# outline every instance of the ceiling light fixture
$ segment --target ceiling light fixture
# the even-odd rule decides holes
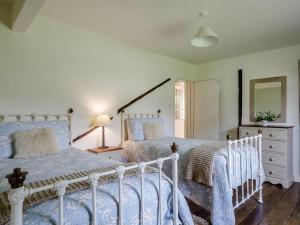
[[[191,41],[190,44],[195,47],[209,47],[214,45],[218,43],[219,39],[219,38],[216,34],[211,28],[207,26],[204,26],[200,28]],[[204,11],[199,14],[199,16],[200,18],[208,15],[208,11]]]
[[[218,43],[219,39],[219,38],[214,31],[210,28],[206,26],[203,27],[202,26],[190,42],[192,46],[197,47],[209,47]]]

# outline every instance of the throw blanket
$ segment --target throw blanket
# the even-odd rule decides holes
[[[184,178],[190,181],[192,180],[193,181],[204,184],[209,186],[213,186],[213,169],[214,161],[216,153],[220,151],[220,149],[224,148],[225,146],[224,144],[216,143],[212,144],[202,145],[191,150],[189,154],[185,172],[184,174]]]
[[[69,175],[61,176],[40,181],[31,183],[24,187],[31,188],[37,188],[53,184],[61,180],[70,180],[90,175],[96,173],[100,173],[105,172],[113,170],[117,167],[114,166],[110,166],[108,167],[93,169],[81,172],[77,172]],[[58,196],[57,195],[54,189],[39,192],[27,197],[24,201],[23,208],[25,210],[29,208],[42,203],[49,200],[54,199]],[[0,224],[8,224],[10,217],[10,207],[8,199],[8,192],[2,192],[0,195]],[[77,191],[87,189],[91,186],[87,181],[78,182],[73,184],[68,185],[66,189],[66,194]],[[98,182],[102,183],[107,183],[116,179],[117,179],[117,174],[113,174],[99,178]],[[133,176],[139,174],[139,168],[128,171],[125,172],[125,176]],[[145,173],[157,172],[157,169],[150,167],[145,167]]]

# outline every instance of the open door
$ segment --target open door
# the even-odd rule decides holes
[[[207,80],[203,81],[195,81],[194,84],[194,139],[198,139],[219,140],[220,128],[219,103],[220,89],[220,85],[217,81],[213,80]]]

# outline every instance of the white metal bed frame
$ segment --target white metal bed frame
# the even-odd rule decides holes
[[[129,166],[126,167],[121,165],[114,170],[102,173],[95,173],[89,176],[85,176],[80,178],[69,180],[61,180],[52,185],[48,185],[38,188],[30,188],[23,186],[10,190],[8,197],[11,207],[11,225],[22,225],[23,207],[23,203],[24,199],[32,194],[48,190],[55,190],[59,199],[59,225],[64,225],[64,197],[67,186],[74,183],[85,181],[89,181],[92,192],[92,197],[93,207],[92,212],[93,216],[92,220],[94,225],[97,225],[97,204],[96,200],[97,196],[97,189],[98,179],[105,176],[117,174],[119,181],[119,212],[118,225],[123,225],[123,219],[124,215],[123,210],[124,206],[123,201],[123,186],[124,172],[138,168],[140,172],[141,194],[141,224],[144,225],[144,194],[145,196],[144,184],[145,166],[157,165],[159,169],[159,217],[160,225],[163,225],[163,216],[162,211],[163,207],[162,196],[162,170],[163,162],[167,160],[172,160],[172,167],[173,175],[172,179],[173,187],[173,219],[174,225],[178,225],[178,192],[177,167],[177,161],[179,157],[177,153],[175,152],[168,157],[160,158],[154,161],[144,162]]]
[[[230,140],[230,136],[227,137],[227,150],[228,152],[227,169],[229,186],[231,190],[231,194],[233,195],[233,191],[235,191],[235,199],[233,207],[235,209],[244,203],[249,199],[257,192],[259,192],[258,202],[263,203],[262,193],[263,189],[262,184],[262,169],[262,135],[259,129],[258,135],[244,138],[236,140]],[[245,154],[246,158],[246,171],[245,176],[242,176],[242,157],[240,157],[239,167],[238,169],[237,149],[246,149],[246,151],[250,151],[250,158],[247,153]],[[254,163],[252,156],[252,151],[253,147],[257,152],[258,158],[258,176],[254,177],[252,168]],[[239,182],[237,182],[238,174],[241,174],[240,179],[240,184],[242,185],[238,186]],[[234,157],[232,158],[231,152],[233,152]],[[240,186],[240,195],[239,195],[239,188]],[[232,178],[235,180],[232,183]],[[248,178],[250,174],[251,179]],[[237,172],[240,169],[240,173]],[[249,162],[249,167],[247,166]],[[246,184],[246,188],[244,187]]]
[[[59,114],[40,114],[36,113],[22,114],[10,114],[6,113],[4,114],[0,114],[0,124],[4,122],[13,122],[38,121],[57,121],[65,119],[68,120],[68,127],[70,135],[70,141],[69,143],[71,147],[72,141],[72,126],[71,128],[72,120],[72,116],[73,110],[71,107],[69,110],[68,108],[68,113],[64,114],[63,113]]]
[[[125,207],[123,203],[123,185],[124,173],[127,171],[133,170],[138,168],[140,173],[141,195],[141,224],[144,225],[144,197],[145,193],[144,186],[144,175],[146,166],[150,166],[157,165],[159,172],[159,224],[163,225],[163,217],[162,212],[163,208],[162,195],[162,174],[163,176],[162,168],[164,161],[172,160],[172,172],[173,206],[173,219],[174,225],[178,225],[179,221],[178,216],[178,186],[177,163],[179,156],[173,146],[172,151],[173,152],[170,156],[147,162],[143,162],[127,166],[120,165],[116,169],[101,173],[97,173],[71,180],[61,180],[51,185],[47,185],[36,188],[30,188],[23,185],[24,179],[16,189],[12,187],[8,194],[8,199],[11,207],[10,224],[13,225],[23,225],[23,203],[26,197],[30,196],[33,194],[48,190],[52,190],[56,191],[58,197],[59,211],[59,225],[64,225],[64,196],[68,185],[79,182],[88,181],[92,192],[92,217],[93,225],[97,225],[97,205],[96,201],[98,180],[102,177],[112,175],[117,175],[119,182],[119,212],[118,225],[123,225],[123,220],[124,216],[123,209]],[[35,121],[39,117],[45,120],[52,118],[59,120],[64,117],[68,118],[70,132],[71,130],[71,118],[73,110],[68,112],[68,114],[21,114],[15,115],[5,114],[0,115],[0,123],[2,122],[11,121],[7,118],[14,118],[13,121],[20,121],[24,118],[30,118],[30,121]]]
[[[131,118],[160,118],[160,115],[161,111],[159,110],[158,109],[156,113],[140,113],[124,114],[122,111],[121,116],[121,146],[123,146],[124,140],[125,142],[128,138],[128,133],[126,127],[127,129],[127,120]]]
[[[262,161],[262,137],[261,130],[258,130],[258,135],[244,138],[236,140],[231,140],[230,135],[227,135],[227,149],[228,153],[227,168],[228,181],[232,197],[235,192],[235,197],[233,197],[233,208],[236,209],[258,192],[259,194],[258,202],[263,204],[263,198],[262,196],[263,188],[261,183],[263,174]],[[237,153],[239,148],[243,148],[248,151],[252,151],[253,148],[257,151],[258,159],[258,174],[255,178],[252,169],[248,170],[248,166],[246,168],[246,172],[245,176],[241,176],[240,179],[241,185],[238,186],[237,179],[238,174],[242,174],[242,166],[238,168]],[[121,135],[122,139],[121,146],[128,139],[127,130],[127,120],[131,118],[160,118],[160,110],[158,110],[157,113],[141,113],[121,114]],[[253,167],[254,163],[251,152],[249,159],[246,153],[246,163],[251,168]],[[252,179],[246,179],[250,175]],[[239,164],[242,165],[242,160]],[[240,173],[237,172],[240,168]],[[233,158],[231,153],[235,156]],[[240,156],[240,160],[243,158]],[[234,183],[232,181],[234,177]],[[246,185],[246,188],[243,186]]]

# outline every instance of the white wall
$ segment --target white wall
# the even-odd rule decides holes
[[[131,107],[129,111],[138,112],[153,112],[158,109],[162,109],[162,115],[167,118],[168,134],[174,134],[174,82],[178,79],[193,79],[196,72],[196,66],[181,62],[105,36],[42,16],[38,16],[25,34],[12,32],[0,23],[0,113],[26,113],[65,112],[68,107],[74,107],[75,111],[73,123],[73,137],[87,130],[91,115],[98,113],[113,113],[115,118],[107,131],[107,144],[112,145],[120,144],[120,123],[119,118],[116,114],[117,109],[139,95],[169,77],[173,80],[147,97]],[[77,142],[75,146],[85,149],[96,146],[96,132]]]
[[[287,76],[287,124],[295,125],[294,132],[294,173],[297,179],[299,179],[300,169],[299,156],[299,110],[298,87],[298,61],[300,58],[300,45],[285,48],[257,53],[234,58],[227,59],[198,65],[197,70],[197,79],[205,79],[212,78],[218,80],[221,84],[221,97],[220,101],[221,121],[221,130],[220,128],[221,137],[225,138],[226,133],[230,130],[237,127],[238,123],[238,80],[237,69],[243,69],[243,123],[249,123],[249,80],[259,78],[278,76]]]

